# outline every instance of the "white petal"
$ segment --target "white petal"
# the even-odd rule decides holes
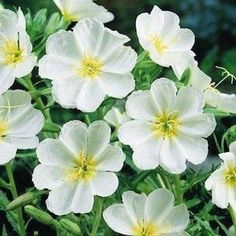
[[[81,151],[82,152],[86,151],[87,147],[87,140],[88,136],[87,127],[83,122],[75,120],[76,121],[71,121],[62,126],[61,132],[59,138],[64,144],[74,155],[78,155]]]
[[[140,145],[135,146],[134,149],[133,156],[132,156],[134,164],[140,169],[143,170],[155,169],[159,164],[159,157],[158,157],[161,145],[161,142],[156,139],[155,137],[151,137],[144,142],[140,143]]]
[[[234,94],[227,94],[221,93],[217,90],[213,88],[209,88],[204,91],[204,95],[206,100],[206,103],[211,106],[216,108],[221,111],[233,113],[236,113],[236,95]]]
[[[129,94],[130,92],[134,90],[135,86],[135,81],[132,74],[131,73],[125,74],[104,73],[103,73],[102,74],[98,80],[98,83],[101,87],[106,95],[117,98],[123,98]]]
[[[188,29],[180,29],[174,37],[170,43],[170,49],[167,50],[176,51],[182,51],[189,50],[193,47],[195,39],[194,35],[192,31]]]
[[[139,146],[142,143],[149,139],[149,138],[153,136],[152,128],[152,124],[148,122],[143,121],[133,120],[134,121],[129,121],[125,123],[122,125],[121,126],[118,131],[118,137],[120,141],[121,142],[127,145],[130,145],[133,149],[135,146]]]
[[[94,112],[100,106],[103,101],[105,97],[105,94],[103,90],[100,86],[97,81],[87,81],[82,87],[78,95],[77,100],[77,109],[78,109],[84,112]]]
[[[81,0],[78,3],[78,0],[72,0],[70,5],[71,13],[77,20],[80,20],[82,18],[95,18],[105,23],[112,21],[114,18],[113,14],[109,12],[102,6],[100,6],[94,3],[93,1],[89,0],[90,1]]]
[[[181,119],[187,118],[198,114],[203,112],[204,102],[205,104],[203,94],[196,89],[195,89],[191,87],[182,87],[178,92],[176,101],[175,106],[176,111],[178,111],[178,114]]]
[[[221,165],[224,166],[226,168],[230,169],[233,167],[231,166],[236,166],[236,155],[235,157],[234,153],[230,152],[225,152],[227,153],[223,153],[219,154],[219,156],[224,162],[225,163]]]
[[[34,170],[33,172],[32,179],[33,182],[35,187],[40,190],[45,189],[54,189],[60,186],[63,182],[62,173],[63,175],[63,169],[57,166],[58,167],[52,166],[48,166],[41,164],[39,164]]]
[[[133,222],[133,224],[137,224],[140,221],[144,220],[144,214],[145,202],[147,198],[147,197],[144,193],[140,194],[130,191],[127,191],[122,194],[122,200],[126,209],[127,213],[132,220]]]
[[[149,91],[134,91],[128,98],[126,104],[126,109],[128,116],[129,116],[134,119],[149,121],[153,121],[155,118],[156,113],[155,108],[156,110],[153,100]]]
[[[67,108],[76,108],[77,100],[77,98],[84,83],[85,82],[81,79],[75,76],[72,76],[62,80],[55,80],[51,83],[53,84],[52,91],[53,99],[61,105],[62,107]]]
[[[227,208],[228,207],[229,199],[229,190],[225,184],[221,183],[217,183],[212,189],[212,202],[219,207],[223,209]]]
[[[124,35],[117,32],[118,31],[113,31],[107,28],[104,29],[104,34],[102,40],[101,39],[99,50],[97,51],[97,55],[104,61],[112,54],[123,46],[123,44],[124,44],[130,40],[127,36]]]
[[[32,105],[29,105],[28,108],[17,116],[11,117],[11,113],[10,112],[9,125],[10,127],[8,132],[9,136],[18,137],[26,137],[26,138],[35,136],[36,135],[40,132],[43,127],[44,123],[44,117],[41,111],[34,109]],[[21,107],[17,108],[20,109],[20,108]]]
[[[72,166],[73,164],[74,157],[72,154],[65,146],[60,140],[52,139],[48,139],[50,138],[43,140],[39,145],[36,151],[37,156],[39,160],[42,164],[53,166]]]
[[[0,94],[2,94],[8,90],[13,84],[15,80],[14,72],[14,68],[9,66],[7,66],[0,64],[0,79],[1,77],[0,84]]]
[[[169,233],[176,233],[177,236],[179,231],[180,232],[186,229],[188,225],[189,221],[189,214],[187,208],[184,204],[180,204],[180,205],[173,207],[171,211],[169,212],[168,216],[164,219],[163,223],[167,223],[166,224],[171,226],[169,230],[168,229]]]
[[[189,135],[199,137],[207,137],[211,135],[215,129],[216,125],[216,121],[214,116],[213,114],[205,113],[203,114],[199,114],[192,116],[191,116],[188,118],[184,118],[181,122],[180,130],[187,135]]]
[[[118,187],[119,182],[117,177],[116,174],[109,172],[99,172],[101,171],[97,172],[95,177],[92,180],[91,178],[90,184],[93,194],[96,195],[103,197],[106,197],[111,195],[115,192]]]
[[[148,13],[143,13],[139,15],[136,20],[136,29],[140,45],[146,50],[150,49],[151,47],[149,40],[147,38],[148,34],[149,35],[152,28],[151,29],[149,28],[153,25],[152,23],[152,19]],[[162,25],[161,20],[163,20],[163,14],[159,14],[156,18],[156,22],[159,22],[159,24],[155,27],[158,28],[157,31],[161,29]]]
[[[0,165],[6,164],[7,163],[11,160],[15,158],[17,150],[13,145],[6,143],[2,141],[0,141]]]
[[[74,213],[87,213],[91,211],[93,206],[94,201],[94,197],[90,186],[88,183],[81,183],[77,185],[76,191],[72,202],[71,209]]]
[[[163,24],[162,29],[160,35],[162,37],[169,37],[176,33],[179,29],[179,24],[180,20],[178,16],[174,13],[169,11],[162,11],[163,17]]]
[[[84,19],[77,23],[73,30],[74,33],[77,40],[78,45],[80,49],[81,53],[86,54],[93,55],[97,55],[97,51],[99,50],[100,46],[103,36],[104,32],[104,28],[103,24],[99,21],[95,19],[91,19],[87,18],[89,19]]]
[[[236,141],[235,141],[231,143],[229,147],[230,152],[234,153],[235,157],[236,155]]]
[[[169,139],[171,140],[166,139],[161,143],[159,155],[160,161],[160,165],[167,171],[174,174],[179,174],[183,172],[186,168],[186,161],[185,157],[182,152],[181,148],[179,147],[178,142],[174,139]]]
[[[208,191],[212,189],[217,183],[225,181],[223,180],[224,172],[223,174],[224,170],[221,168],[216,170],[208,177],[208,178],[205,183],[205,187]]]
[[[1,9],[0,20],[0,28],[1,34],[2,34],[7,38],[17,39],[18,28],[16,27],[18,26],[17,21],[17,17],[16,13],[10,10],[6,9]]]
[[[158,113],[168,113],[171,111],[172,111],[174,103],[176,98],[176,94],[177,90],[174,83],[168,79],[164,78],[160,78],[153,82],[151,86],[151,94],[152,96],[157,109]]]
[[[105,72],[119,74],[126,74],[132,71],[136,63],[137,57],[137,53],[130,47],[129,47],[123,46],[125,47],[121,47],[111,54],[104,62],[103,71]]]
[[[5,136],[5,141],[10,144],[17,148],[18,149],[25,150],[29,149],[33,149],[37,147],[39,143],[39,141],[38,137],[30,137],[26,138],[20,137],[11,137],[7,136],[6,138]]]
[[[71,77],[76,75],[76,71],[75,66],[72,62],[65,57],[60,57],[48,54],[48,55],[43,56],[40,60],[38,64],[39,70],[39,75],[41,78],[45,78],[53,80],[60,80],[64,79],[68,77]]]
[[[169,212],[172,209],[174,201],[174,196],[169,190],[165,189],[157,189],[149,194],[146,201],[145,206],[145,220],[147,221],[151,221],[151,222],[155,221],[157,222],[162,220]]]
[[[46,53],[52,55],[56,57],[58,56],[63,58],[63,57],[72,62],[75,60],[79,61],[81,57],[81,53],[79,50],[79,46],[76,44],[78,43],[76,40],[74,35],[71,31],[59,30],[58,32],[50,36],[49,37],[46,43]]]
[[[116,172],[120,171],[123,166],[123,163],[125,159],[125,156],[120,147],[116,146],[108,145],[104,151],[97,156],[96,155],[94,159],[96,162],[96,169],[100,171],[112,171]]]
[[[205,90],[208,86],[209,87],[212,80],[209,76],[202,71],[201,71],[197,65],[196,65],[192,68],[191,73],[190,84],[191,84],[196,88],[200,90],[201,92]]]
[[[127,235],[131,235],[133,234],[132,229],[133,224],[126,211],[126,209],[123,204],[115,204],[111,206],[104,210],[103,215],[103,217],[105,221],[112,230],[118,233],[124,234]]]
[[[63,184],[59,187],[50,191],[48,198],[46,201],[46,203],[47,209],[56,215],[64,215],[68,214],[72,211],[71,208],[71,204],[74,197],[75,191],[75,186],[67,183]]]
[[[101,121],[96,121],[91,124],[88,129],[88,149],[87,151],[89,155],[93,156],[97,156],[105,150],[110,141],[111,130],[108,124],[104,121],[100,120]]]
[[[208,141],[202,138],[193,137],[181,134],[176,141],[178,144],[180,150],[185,159],[196,165],[201,164],[207,158],[208,150]]]
[[[22,62],[20,62],[17,64],[16,65],[14,72],[15,77],[19,78],[27,75],[31,72],[36,64],[37,60],[37,57],[35,55],[31,54],[32,55],[28,55],[24,57]]]

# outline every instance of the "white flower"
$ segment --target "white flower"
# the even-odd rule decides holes
[[[115,173],[121,170],[125,158],[124,154],[120,148],[109,144],[111,129],[105,121],[96,121],[88,127],[83,123],[79,121],[71,121],[63,126],[59,139],[47,139],[40,143],[37,149],[37,156],[41,164],[36,167],[33,174],[33,182],[37,189],[42,189],[46,188],[50,190],[49,196],[46,202],[48,210],[57,215],[64,215],[71,212],[80,213],[86,213],[92,210],[95,195],[104,197],[109,196],[115,192],[118,186],[118,179]]]
[[[42,128],[44,123],[44,119],[42,113],[38,110],[34,109],[31,103],[31,97],[27,92],[19,90],[8,90],[4,95],[0,95],[0,165],[5,164],[11,160],[16,156],[17,149],[32,149],[37,147],[38,143],[38,139],[36,136]]]
[[[179,17],[175,13],[167,11],[163,11],[155,5],[150,14],[146,13],[142,13],[137,17],[136,24],[137,33],[141,46],[148,52],[151,59],[158,64],[167,67],[174,64],[179,63],[188,55],[193,52],[190,51],[194,43],[194,35],[190,29],[184,29],[180,28],[179,23]]]
[[[207,156],[208,150],[208,144],[206,139],[215,129],[216,124],[213,114],[203,114],[204,100],[203,95],[197,90],[191,87],[182,87],[178,92],[173,82],[165,78],[161,78],[153,82],[150,91],[137,91],[132,93],[128,98],[126,105],[126,109],[128,116],[136,120],[129,121],[121,126],[118,132],[118,138],[122,143],[130,145],[133,150],[133,161],[137,167],[144,170],[149,169],[153,169],[160,165],[169,172],[174,173],[180,173],[184,171],[186,167],[186,159],[194,164],[199,164],[203,162]]]
[[[122,198],[123,204],[115,204],[109,207],[104,211],[103,216],[105,220],[108,225],[112,230],[121,234],[127,235],[142,236],[142,235],[149,236],[187,236],[188,234],[184,232],[189,222],[189,214],[185,205],[183,204],[174,207],[174,196],[169,190],[165,189],[158,189],[150,193],[147,197],[144,193],[140,194],[137,194],[131,191],[123,192]]]
[[[93,0],[54,0],[55,3],[60,10],[62,14],[67,20],[72,21],[74,22],[79,21],[84,18],[95,18],[102,21],[104,23],[110,22],[114,19],[114,15],[106,10],[103,6],[100,6],[94,3]]]
[[[26,25],[24,16],[20,8],[17,13],[6,9],[0,9],[0,64],[0,95],[6,91],[11,87],[14,82],[15,78],[19,78],[24,76],[30,73],[36,64],[37,58],[34,54],[31,53],[32,49],[32,45],[29,37],[26,31]]]
[[[46,47],[47,55],[42,58],[39,63],[39,73],[42,78],[48,78],[53,80],[53,96],[56,101],[64,107],[69,108],[77,108],[85,112],[92,112],[96,110],[102,102],[106,95],[118,98],[123,98],[135,88],[135,82],[131,73],[135,65],[137,54],[132,48],[122,45],[130,40],[129,38],[116,32],[104,27],[102,23],[94,19],[85,19],[77,23],[73,31],[60,31],[48,38]]]
[[[113,127],[117,128],[124,123],[130,120],[130,119],[125,111],[123,112],[120,111],[119,108],[115,107],[112,107],[112,109],[108,111],[104,118],[104,120],[113,126]]]
[[[210,176],[205,183],[205,186],[207,190],[212,190],[212,202],[216,205],[221,208],[227,208],[229,203],[236,211],[236,142],[233,142],[229,147],[229,152],[219,154],[220,157],[223,161],[220,168],[213,172]]]
[[[185,60],[185,62],[173,66],[173,69],[178,79],[180,79],[185,71],[188,67],[190,70],[190,79],[189,84],[198,89],[202,92],[204,93],[205,101],[205,103],[221,111],[233,113],[236,113],[236,95],[234,94],[228,94],[222,93],[217,89],[215,88],[211,78],[202,71],[200,69],[197,62],[191,57],[189,59]]]

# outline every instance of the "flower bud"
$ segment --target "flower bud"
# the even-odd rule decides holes
[[[61,218],[60,223],[64,229],[65,228],[68,232],[69,231],[74,234],[77,235],[81,235],[81,230],[79,226],[70,220],[68,219],[62,219]]]

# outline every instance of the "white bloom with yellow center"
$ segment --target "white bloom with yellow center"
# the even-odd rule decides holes
[[[17,13],[6,9],[0,9],[0,79],[0,95],[6,91],[11,87],[14,82],[15,78],[19,78],[24,76],[30,73],[36,64],[37,58],[32,52],[32,45],[29,37],[26,31],[26,25],[24,16],[20,8]]]
[[[88,127],[83,123],[79,121],[72,121],[65,124],[62,129],[60,134],[59,139],[47,139],[40,143],[37,149],[37,156],[40,163],[35,169],[33,175],[33,182],[37,189],[47,189],[51,190],[48,198],[46,202],[48,210],[57,215],[64,215],[71,212],[80,213],[86,213],[92,210],[95,195],[104,197],[109,196],[115,192],[118,186],[118,179],[115,173],[121,170],[125,158],[124,154],[120,148],[109,144],[111,132],[110,128],[105,121],[96,121]]]
[[[123,193],[122,198],[123,204],[115,204],[109,207],[104,211],[103,216],[105,221],[112,230],[119,233],[124,235],[145,236],[187,236],[188,234],[184,232],[189,222],[189,214],[185,205],[181,204],[177,206],[174,206],[174,196],[169,190],[165,189],[159,189],[152,191],[148,196],[144,193],[140,194],[130,191]]]
[[[42,128],[44,123],[44,119],[42,113],[38,110],[34,109],[31,103],[31,99],[30,95],[26,92],[21,90],[10,90],[3,94],[5,95],[0,95],[0,165],[8,163],[11,160],[16,156],[17,149],[32,149],[36,148],[39,142],[36,136]]]
[[[223,161],[219,169],[218,169],[212,173],[205,183],[205,186],[208,191],[212,189],[212,202],[216,205],[221,208],[227,208],[229,204],[235,209],[236,209],[236,142],[234,142],[230,144],[229,148],[229,152],[219,154],[220,157]]]
[[[122,45],[130,40],[129,38],[105,27],[101,22],[94,19],[84,19],[78,23],[72,31],[60,31],[49,37],[46,47],[47,55],[42,58],[39,63],[39,73],[42,78],[47,78],[53,80],[53,89],[52,91],[54,99],[61,105],[66,108],[76,108],[86,112],[93,112],[100,106],[106,95],[117,98],[123,98],[134,89],[135,85],[134,79],[131,72],[135,65],[137,54],[132,48]]]
[[[175,13],[167,11],[162,11],[159,7],[155,6],[149,15],[148,13],[143,13],[138,16],[136,22],[136,28],[139,41],[142,47],[148,52],[151,59],[158,64],[167,67],[181,62],[185,57],[191,53],[191,49],[194,43],[194,35],[191,30],[187,29],[180,28],[179,23],[179,17]]]
[[[174,66],[173,67],[174,72],[178,79],[182,79],[181,78],[185,70],[189,68],[190,70],[190,79],[189,84],[196,88],[202,92],[203,92],[205,99],[205,103],[221,111],[225,112],[236,113],[236,95],[234,94],[228,94],[222,93],[216,88],[215,88],[211,78],[206,74],[198,67],[198,63],[191,56],[190,58],[181,63]]]
[[[104,118],[104,120],[110,124],[114,127],[117,128],[124,123],[130,120],[130,119],[125,111],[120,111],[120,109],[116,107],[112,107],[112,109],[108,111]]]
[[[216,125],[214,115],[203,113],[204,101],[203,95],[197,90],[191,87],[183,87],[177,92],[174,82],[164,78],[160,78],[152,83],[150,91],[137,91],[132,93],[128,98],[126,105],[126,109],[128,116],[135,120],[127,122],[121,126],[118,132],[118,137],[121,142],[125,144],[130,145],[133,150],[133,161],[137,167],[144,170],[149,169],[155,169],[159,164],[170,173],[180,173],[184,171],[186,167],[186,159],[194,164],[199,164],[203,162],[207,156],[208,152],[208,143],[206,139],[214,130]]]
[[[106,10],[103,6],[100,6],[93,2],[93,0],[54,0],[55,3],[60,10],[65,19],[75,22],[82,20],[80,19],[89,18],[95,18],[102,21],[104,23],[110,22],[114,19],[114,15]]]

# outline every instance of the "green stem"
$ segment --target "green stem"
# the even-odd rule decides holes
[[[38,107],[42,112],[44,116],[48,121],[52,122],[50,115],[50,113],[46,110],[43,102],[41,98],[38,96],[36,94],[37,91],[34,86],[31,79],[31,76],[26,76],[25,79],[28,86],[28,90],[31,92],[32,96],[34,99]]]
[[[98,198],[96,206],[96,213],[94,222],[91,234],[89,235],[92,236],[96,236],[97,234],[97,233],[100,223],[102,217],[103,203],[104,199]]]
[[[138,175],[138,176],[132,183],[134,187],[137,187],[137,185],[146,179],[152,172],[153,171],[143,171],[143,173],[142,171],[140,175]]]
[[[9,163],[7,164],[6,165],[6,169],[10,184],[10,190],[14,201],[18,196],[16,187],[12,170],[12,167],[10,163]],[[21,207],[16,210],[17,216],[18,225],[19,229],[19,234],[20,236],[24,236],[26,235],[24,221],[23,216],[22,209]]]
[[[221,153],[222,151],[220,145],[218,141],[215,133],[213,133],[213,137],[218,151],[218,153]]]
[[[183,202],[183,195],[181,187],[180,179],[180,175],[175,175],[174,180],[175,184],[176,196],[177,203],[179,204]]]
[[[230,206],[228,209],[229,209],[229,211],[234,227],[234,236],[236,233],[236,213],[234,209]]]

